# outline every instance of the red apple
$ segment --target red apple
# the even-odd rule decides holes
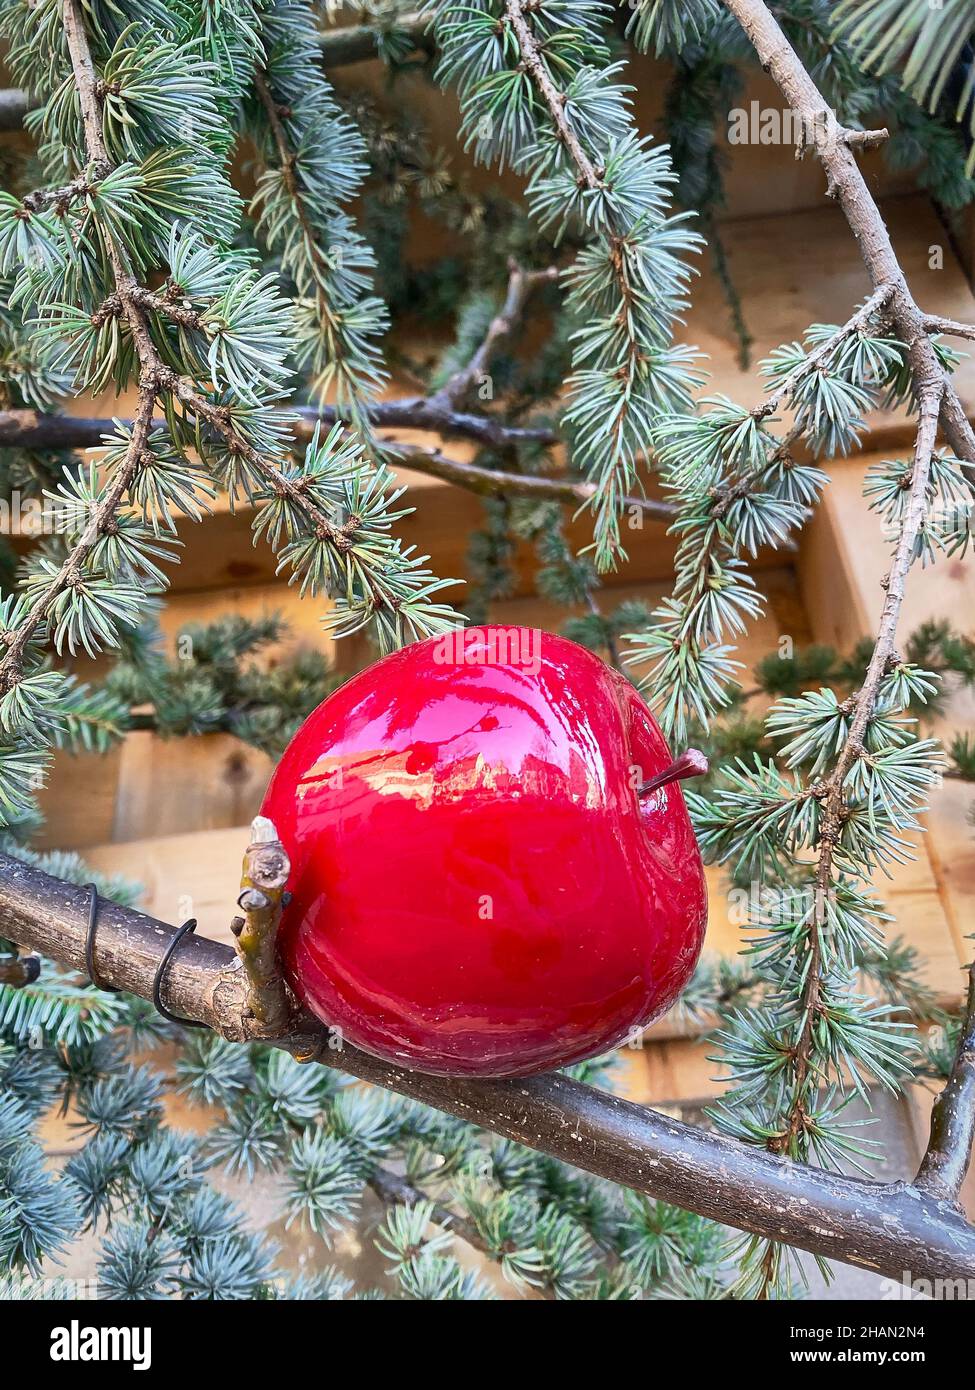
[[[390,655],[345,684],[312,713],[290,744],[270,784],[261,813],[273,821],[292,861],[291,900],[283,915],[280,941],[286,973],[297,996],[345,1039],[387,1060],[436,1074],[509,1076],[564,1066],[611,1048],[672,1005],[695,967],[706,926],[706,897],[701,860],[677,778],[702,770],[690,754],[673,766],[662,734],[634,688],[587,649],[536,629],[489,627],[428,639]]]

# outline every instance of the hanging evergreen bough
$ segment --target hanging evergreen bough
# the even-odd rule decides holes
[[[877,328],[893,290],[882,285],[842,327],[815,325],[804,343],[783,346],[762,366],[774,388],[761,406],[749,411],[724,398],[705,398],[703,414],[670,416],[656,426],[653,439],[666,486],[679,512],[672,528],[681,538],[675,562],[677,576],[673,595],[656,610],[657,624],[645,634],[630,634],[632,664],[652,663],[642,682],[665,730],[679,743],[686,742],[689,718],[706,726],[717,711],[727,706],[736,669],[733,641],[761,611],[761,602],[742,555],[756,556],[762,546],[780,547],[803,522],[827,480],[822,468],[794,457],[801,444],[814,458],[851,448],[862,428],[861,414],[882,395],[902,397],[909,393],[910,374],[903,383],[903,347]],[[787,433],[777,436],[770,427],[782,406],[791,409],[794,423]]]
[[[377,339],[387,326],[385,307],[371,293],[374,256],[342,208],[359,191],[366,171],[364,141],[336,102],[329,84],[318,69],[318,30],[316,17],[307,6],[279,0],[261,14],[262,48],[254,81],[262,119],[254,123],[267,154],[251,210],[257,217],[257,230],[296,286],[297,364],[308,373],[311,392],[320,397],[334,390],[338,406],[362,428],[366,423],[364,406],[386,380]]]
[[[199,518],[215,483],[255,504],[254,537],[269,536],[304,593],[330,595],[335,601],[326,623],[340,635],[370,624],[384,649],[455,624],[456,614],[435,599],[444,586],[391,533],[403,514],[389,476],[339,430],[313,437],[300,464],[292,461],[290,419],[282,410],[295,349],[291,306],[244,254],[229,248],[242,208],[226,177],[234,100],[252,83],[261,32],[256,12],[241,4],[236,42],[225,50],[207,18],[161,3],[128,16],[118,9],[82,11],[74,0],[6,1],[0,19],[17,76],[44,99],[31,121],[43,137],[42,158],[59,185],[0,208],[6,270],[21,263],[8,302],[34,338],[34,379],[21,372],[21,399],[44,397],[53,374],[69,374],[77,391],[139,386],[135,419],[108,441],[102,475],[81,474],[53,500],[63,525],[31,553],[23,594],[5,600],[0,614],[4,819],[21,814],[42,776],[48,742],[64,719],[59,681],[46,665],[48,643],[59,653],[115,648],[166,581],[159,562],[172,560],[176,515]],[[186,457],[194,448],[205,470]]]
[[[680,258],[701,244],[683,216],[668,216],[673,175],[666,149],[636,135],[630,114],[628,88],[619,81],[624,65],[610,63],[604,32],[612,7],[599,3],[520,4],[520,0],[478,0],[475,4],[434,6],[434,30],[441,53],[439,80],[457,86],[462,102],[462,135],[478,160],[512,166],[528,176],[527,202],[540,227],[560,238],[569,229],[583,229],[592,240],[565,274],[569,309],[575,321],[573,364],[563,422],[569,431],[574,462],[593,485],[594,549],[598,568],[611,569],[624,554],[619,517],[626,498],[639,484],[638,463],[660,415],[689,408],[697,384],[696,352],[672,342],[672,324],[685,306],[690,271]]]

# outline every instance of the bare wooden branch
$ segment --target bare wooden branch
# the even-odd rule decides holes
[[[975,1132],[975,962],[969,967],[969,983],[966,1007],[955,1057],[947,1083],[935,1101],[932,1112],[929,1144],[915,1180],[916,1187],[945,1201],[957,1202],[963,1181],[971,1163]]]
[[[248,1012],[263,1028],[266,1037],[273,1037],[287,1030],[290,1023],[290,1010],[287,991],[278,961],[277,936],[290,869],[289,859],[272,821],[258,815],[251,825],[252,840],[245,854],[238,905],[244,915],[233,919],[231,926],[234,934],[236,951],[244,967],[249,983]]]
[[[924,314],[924,328],[930,333],[971,339],[975,339],[975,325],[965,323],[941,316]]]
[[[309,1017],[299,1016],[291,1034],[271,1041],[302,1060],[322,1062],[520,1142],[596,1175],[749,1232],[899,1279],[908,1270],[914,1278],[975,1279],[975,1231],[951,1204],[906,1183],[881,1183],[825,1172],[704,1131],[555,1073],[513,1080],[473,1080],[432,1076],[394,1066],[345,1044]],[[87,891],[52,877],[32,866],[0,853],[0,934],[71,968],[84,970]],[[260,1026],[247,1014],[247,974],[229,947],[197,936],[184,939],[167,972],[167,995],[174,1010],[239,1042],[262,1037]],[[156,969],[175,932],[170,925],[105,900],[99,917],[99,964],[105,982],[149,999]]]
[[[448,457],[437,450],[398,441],[386,441],[397,458],[401,458],[406,467],[431,475],[480,495],[489,496],[519,496],[542,501],[548,500],[579,506],[587,504],[596,492],[595,485],[586,481],[550,475],[528,475],[484,468]],[[678,514],[674,504],[646,497],[631,496],[623,499],[621,505],[626,512],[635,508],[651,519],[669,522]]]
[[[388,25],[374,24],[345,25],[324,29],[320,37],[322,57],[325,68],[331,68],[378,58],[377,33],[386,27],[407,38],[416,52],[433,53],[434,47],[429,15],[418,12],[408,12],[400,15],[391,15]]]
[[[558,442],[559,435],[551,428],[510,425],[497,416],[443,408],[428,397],[405,397],[399,399],[373,403],[366,412],[372,424],[378,428],[420,430],[438,434],[446,438],[461,437],[500,447],[522,444],[552,445]],[[99,446],[103,435],[112,433],[118,423],[113,419],[47,414],[25,409],[0,411],[0,446],[33,449],[78,449]],[[334,405],[319,407],[295,407],[286,413],[298,416],[295,432],[299,437],[310,438],[317,423],[329,426],[337,422],[339,415]],[[131,419],[117,421],[125,427],[131,427]]]
[[[28,111],[32,109],[35,104],[28,93],[21,89],[14,88],[10,89],[0,89],[0,132],[5,132],[18,130],[22,127],[24,119]]]
[[[16,955],[0,954],[0,985],[21,988],[33,983],[39,978],[41,965],[39,958],[33,955],[14,954]]]
[[[889,132],[887,128],[882,128],[871,130],[862,130],[846,128],[842,133],[841,138],[848,147],[862,149],[869,149],[876,148],[885,143],[889,138]]]

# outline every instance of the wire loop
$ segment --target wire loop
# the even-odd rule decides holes
[[[119,992],[116,987],[105,983],[98,977],[95,965],[95,943],[99,904],[99,899],[96,885],[89,882],[86,886],[89,893],[89,906],[88,919],[85,943],[85,967],[90,981],[94,987],[104,992]]]
[[[162,1002],[161,993],[166,971],[174,954],[183,938],[196,930],[198,920],[194,918],[185,922],[174,935],[166,948],[155,973],[152,989],[152,1002],[159,1013],[167,1020],[184,1027],[206,1028],[206,1024],[174,1014]],[[91,983],[100,990],[107,992],[120,992],[117,987],[104,983],[98,976],[95,964],[95,951],[99,904],[100,900],[95,883],[88,883],[87,887],[89,894],[89,908],[85,947],[85,968]]]
[[[182,924],[170,941],[161,959],[153,980],[152,1001],[158,1012],[166,1019],[183,1027],[206,1028],[206,1024],[174,1014],[162,1003],[161,993],[166,971],[172,958],[184,937],[193,933],[197,926],[197,919],[191,918]]]

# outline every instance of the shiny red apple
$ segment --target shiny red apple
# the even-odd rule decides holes
[[[436,1074],[509,1076],[564,1066],[613,1047],[672,1005],[693,970],[706,928],[706,895],[700,857],[677,778],[703,770],[693,753],[673,764],[663,736],[640,697],[627,681],[582,646],[536,629],[491,627],[461,630],[398,650],[349,681],[311,714],[288,748],[270,783],[262,810],[274,823],[292,861],[291,899],[282,919],[280,942],[285,969],[297,997],[353,1044],[394,1062]]]

